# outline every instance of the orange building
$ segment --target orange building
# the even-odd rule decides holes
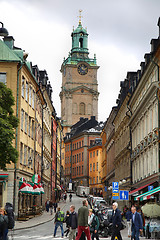
[[[89,154],[89,179],[90,193],[95,195],[99,195],[99,193],[102,193],[102,187],[103,189],[102,180],[102,142],[101,138],[96,138],[95,140],[89,148],[88,150]]]

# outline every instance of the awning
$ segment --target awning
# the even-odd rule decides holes
[[[147,184],[138,188],[134,190],[129,192],[129,195],[136,195],[134,196],[138,195],[138,191],[139,191],[144,188],[154,183],[150,183],[148,184]]]
[[[40,193],[40,187],[39,189],[38,185],[34,184],[33,189],[33,194],[36,195],[40,195],[41,191]]]
[[[8,174],[6,174],[2,173],[1,175],[0,173],[0,179],[4,178],[8,178]]]
[[[44,194],[44,189],[39,183],[38,185],[40,192],[40,193]]]
[[[22,183],[23,182],[19,182],[19,192],[24,193],[32,193],[33,189],[31,185],[29,186],[30,185],[24,182]]]
[[[157,193],[160,192],[160,186],[156,188],[149,191],[138,196],[133,199],[136,200],[140,200],[141,201],[149,199],[151,196],[152,195]]]

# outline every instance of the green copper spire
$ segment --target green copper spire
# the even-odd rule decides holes
[[[72,44],[71,55],[74,57],[81,57],[88,58],[88,53],[89,55],[88,48],[88,35],[87,30],[82,27],[82,25],[81,18],[82,18],[81,14],[82,10],[79,10],[80,13],[79,18],[79,23],[78,27],[74,30],[73,31],[71,35],[72,37]]]

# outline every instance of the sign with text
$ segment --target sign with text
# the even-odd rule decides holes
[[[112,182],[112,193],[118,193],[119,191],[119,183],[117,182]]]

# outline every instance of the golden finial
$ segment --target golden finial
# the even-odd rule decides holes
[[[74,25],[73,27],[73,32],[74,30]]]
[[[81,23],[82,15],[81,14],[82,10],[79,10],[79,25],[81,25]]]

